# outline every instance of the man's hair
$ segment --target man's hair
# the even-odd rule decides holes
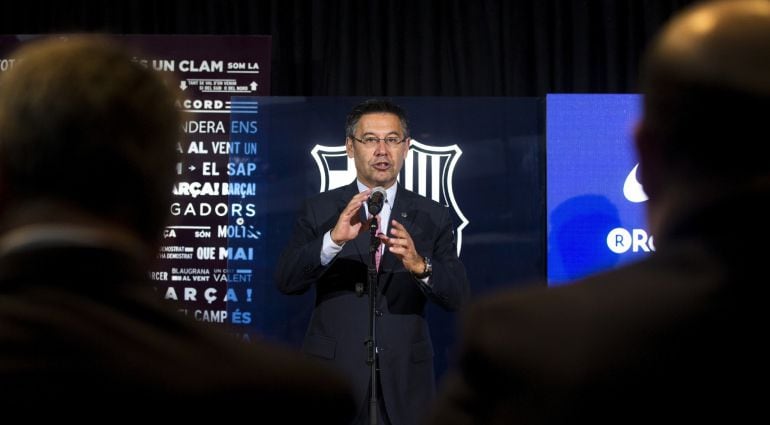
[[[645,95],[645,121],[661,140],[662,152],[673,167],[685,167],[688,172],[716,177],[743,178],[769,173],[770,163],[765,154],[769,134],[767,122],[770,104],[770,6],[767,2],[727,2],[698,5],[668,25],[646,53],[641,71],[642,88]],[[714,29],[708,32],[698,26],[706,22],[716,22]],[[764,9],[764,13],[757,13],[757,8]]]
[[[389,113],[398,117],[404,132],[403,137],[409,137],[408,122],[405,110],[388,100],[382,99],[369,99],[356,105],[350,112],[347,117],[346,124],[346,137],[353,137],[355,134],[356,127],[360,119],[363,115],[374,113]]]
[[[30,43],[17,51],[15,67],[0,79],[0,182],[4,187],[6,197],[15,203],[50,201],[72,205],[94,215],[120,223],[137,232],[142,239],[155,242],[166,220],[175,171],[176,145],[180,130],[180,113],[175,105],[175,96],[158,74],[132,61],[131,52],[100,36],[77,35],[65,38],[52,38]]]

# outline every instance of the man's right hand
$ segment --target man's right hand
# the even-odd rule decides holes
[[[334,243],[338,245],[342,245],[348,241],[356,238],[361,232],[365,230],[364,224],[361,220],[361,215],[360,210],[371,192],[371,189],[368,189],[355,195],[350,201],[341,213],[335,226],[330,233],[331,238]]]

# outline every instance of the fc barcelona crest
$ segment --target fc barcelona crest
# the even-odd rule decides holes
[[[407,189],[433,200],[452,209],[455,215],[455,222],[459,223],[456,229],[457,249],[458,257],[461,251],[462,239],[462,232],[469,222],[459,208],[455,199],[452,187],[452,182],[454,169],[462,153],[461,149],[457,145],[443,146],[430,146],[411,139],[410,149],[398,178],[399,182]],[[320,193],[346,185],[355,179],[356,172],[353,158],[347,158],[345,145],[333,146],[316,145],[310,152],[317,164],[321,178]]]

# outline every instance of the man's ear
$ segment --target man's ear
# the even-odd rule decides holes
[[[348,158],[354,158],[353,145],[353,141],[350,137],[346,137],[345,142],[345,146]]]
[[[655,132],[650,126],[648,122],[643,119],[634,127],[634,142],[635,148],[639,162],[638,172],[640,181],[646,194],[651,198],[655,197],[659,193],[661,176],[663,172],[661,154],[660,138],[656,136]]]

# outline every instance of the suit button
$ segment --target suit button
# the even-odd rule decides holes
[[[382,317],[383,315],[382,311],[378,310],[375,310],[375,315],[378,317]]]

